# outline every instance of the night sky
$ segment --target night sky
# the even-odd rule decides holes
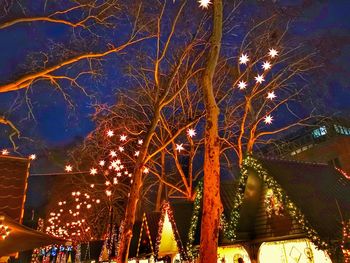
[[[75,104],[75,109],[69,108],[61,95],[51,87],[43,83],[38,83],[30,92],[34,118],[28,119],[28,108],[24,103],[18,108],[13,107],[14,98],[23,98],[24,91],[11,93],[0,94],[0,111],[17,124],[24,135],[31,139],[19,141],[20,153],[26,155],[34,151],[43,156],[52,149],[58,149],[82,140],[94,127],[89,115],[93,112],[91,105],[96,102],[109,103],[114,101],[114,91],[124,85],[124,79],[113,77],[119,73],[115,72],[107,79],[90,85],[89,90],[99,89],[102,95],[92,100],[78,91],[73,91],[72,98]],[[337,44],[337,52],[327,49],[327,54],[320,54],[331,57],[329,62],[325,67],[329,73],[321,77],[326,88],[322,88],[323,102],[329,109],[329,113],[350,113],[350,20],[349,16],[350,0],[307,0],[301,1],[293,0],[285,1],[276,1],[281,8],[296,7],[303,9],[302,14],[291,24],[290,33],[306,40],[320,38]],[[5,83],[21,75],[21,69],[27,59],[28,53],[41,51],[43,43],[56,42],[65,42],[70,29],[64,26],[38,22],[34,24],[21,24],[8,29],[0,30],[0,83]],[[47,162],[44,157],[45,162],[39,160],[37,164],[33,163],[32,168],[32,173],[49,172],[57,172],[62,168],[59,164]],[[3,128],[0,132],[0,148],[11,148],[10,144],[7,139]],[[243,7],[247,9],[254,5],[255,1],[249,1],[250,3]],[[320,89],[316,85],[314,89]]]

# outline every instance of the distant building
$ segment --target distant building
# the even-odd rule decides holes
[[[329,120],[323,121],[311,126],[305,127],[295,133],[291,134],[274,144],[263,149],[262,149],[263,156],[276,157],[287,159],[291,159],[314,162],[327,163],[343,170],[348,174],[350,174],[350,122],[348,121],[331,119],[333,120]]]

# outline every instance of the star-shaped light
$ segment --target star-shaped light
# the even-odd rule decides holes
[[[268,55],[272,58],[276,58],[274,57],[278,56],[278,51],[273,48],[271,48],[270,50],[269,48],[269,52]]]
[[[124,142],[125,141],[127,140],[127,136],[123,134],[120,136],[120,141]]]
[[[124,147],[120,146],[119,145],[119,150],[120,152],[124,152]]]
[[[35,160],[36,159],[36,155],[35,154],[31,154],[29,157],[30,160]]]
[[[107,196],[111,196],[112,194],[113,193],[109,190],[106,190],[106,194]]]
[[[112,130],[108,130],[107,133],[108,138],[109,137],[113,137],[114,135],[114,131]]]
[[[10,152],[6,149],[3,149],[1,152],[2,155],[8,155],[9,153]]]
[[[183,144],[176,144],[176,149],[178,152],[182,152],[180,151],[184,150]]]
[[[271,67],[271,63],[269,61],[265,61],[262,66],[263,69],[266,70],[270,69]]]
[[[246,82],[242,80],[242,82],[241,80],[238,84],[238,88],[241,90],[245,89],[247,87],[247,83]]]
[[[92,175],[96,175],[97,173],[97,169],[95,168],[91,168],[90,171],[91,176]]]
[[[274,92],[275,91],[270,91],[272,92],[268,92],[267,97],[267,99],[274,100],[272,99],[276,98],[276,96]]]
[[[261,83],[265,81],[264,77],[265,76],[261,75],[258,74],[255,78],[256,82],[261,84]]]
[[[73,169],[71,165],[66,165],[65,168],[66,173],[67,172],[71,172],[72,170]]]
[[[111,152],[110,150],[110,156],[112,157],[116,157],[117,156],[116,152],[112,150]]]
[[[148,174],[149,172],[149,170],[146,166],[143,170],[143,173]]]
[[[246,65],[249,60],[249,58],[247,54],[242,54],[239,58],[239,64],[243,64]]]
[[[105,161],[104,160],[100,160],[102,161],[99,161],[99,164],[102,168],[105,164]]]
[[[200,5],[200,7],[204,8],[208,8],[209,6],[210,3],[211,5],[211,0],[198,0],[198,1]]]
[[[192,137],[196,136],[196,131],[193,129],[191,128],[187,130],[187,135],[192,138]]]
[[[143,140],[141,139],[139,139],[138,142],[139,145],[142,145],[143,144]]]
[[[264,117],[264,123],[267,124],[271,124],[273,120],[273,117],[270,115],[268,115]]]
[[[91,188],[95,188],[93,187],[96,185],[92,184],[90,186]]]
[[[141,151],[135,151],[134,156],[139,156],[140,152]]]

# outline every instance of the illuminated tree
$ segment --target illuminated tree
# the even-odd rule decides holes
[[[73,0],[64,2],[58,1],[38,1],[34,6],[18,1],[9,1],[5,0],[0,11],[0,32],[5,34],[21,27],[21,30],[29,30],[34,26],[44,26],[63,29],[68,34],[63,43],[48,41],[41,43],[41,48],[39,52],[28,50],[28,56],[21,61],[21,65],[16,68],[17,72],[11,72],[11,75],[3,77],[0,84],[0,93],[19,93],[18,97],[14,96],[12,105],[6,115],[0,117],[0,123],[9,127],[9,138],[15,150],[18,150],[13,136],[21,137],[20,128],[11,119],[11,112],[24,104],[28,107],[28,116],[34,118],[32,101],[35,97],[32,93],[41,87],[49,87],[59,92],[69,107],[73,108],[75,104],[72,94],[77,90],[89,97],[97,99],[98,91],[90,85],[102,77],[104,65],[112,65],[115,55],[129,47],[152,37],[147,34],[146,28],[151,21],[139,21],[135,10],[139,4],[131,5],[125,5],[117,0],[109,0],[102,3],[98,1],[83,1]],[[128,23],[121,23],[119,19],[128,15]]]

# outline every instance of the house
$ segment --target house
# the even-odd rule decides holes
[[[340,247],[342,242],[343,224],[350,216],[350,182],[340,173],[330,165],[273,159],[256,159],[249,157],[245,159],[240,178],[234,195],[229,198],[223,199],[227,221],[223,224],[224,239],[220,242],[225,245],[225,238],[230,240],[226,243],[238,244],[244,247],[249,255],[251,262],[286,262],[299,260],[295,262],[341,262],[342,255]],[[233,262],[226,260],[222,262]]]

